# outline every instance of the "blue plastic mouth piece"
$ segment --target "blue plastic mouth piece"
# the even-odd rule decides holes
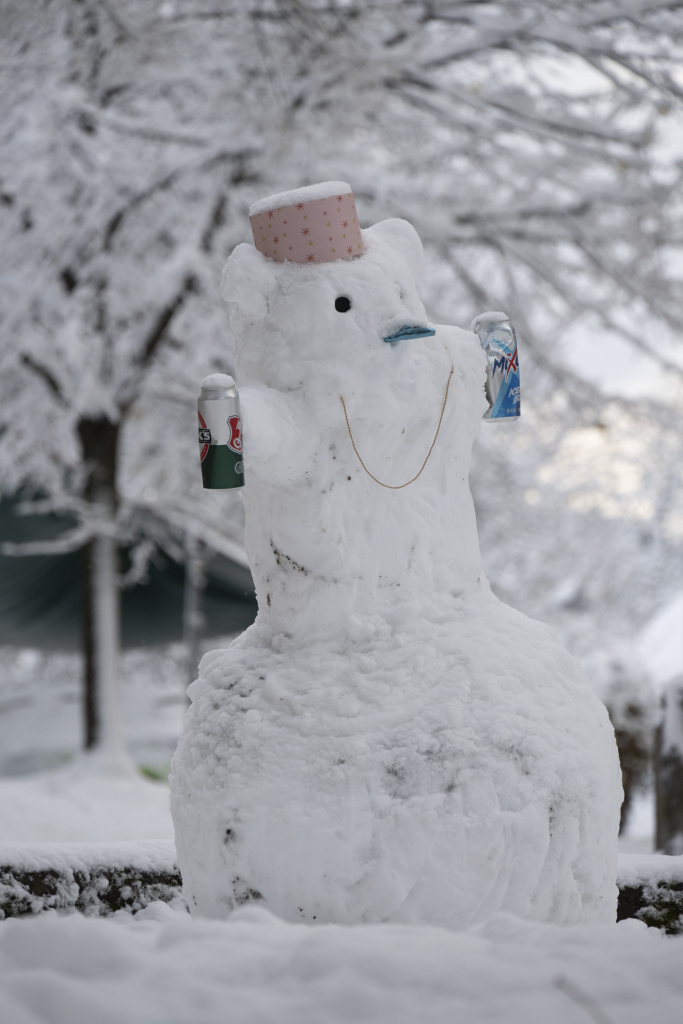
[[[385,342],[393,344],[405,339],[414,339],[426,337],[431,337],[435,335],[435,329],[412,325],[407,325],[400,328],[399,330],[383,339]]]

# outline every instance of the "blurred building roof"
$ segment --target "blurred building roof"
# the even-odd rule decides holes
[[[16,646],[67,650],[80,648],[82,550],[64,554],[14,556],[0,553],[0,643]],[[147,581],[122,590],[122,641],[125,648],[172,642],[182,639],[184,566],[158,547],[148,567]],[[222,555],[207,551],[207,584],[203,593],[202,610],[206,620],[203,635],[220,636],[241,631],[253,622],[257,609],[253,582],[249,569]],[[73,525],[67,517],[52,515],[16,515],[16,501],[6,499],[0,502],[0,541],[22,542],[52,539]],[[127,561],[127,550],[123,548],[122,562]]]

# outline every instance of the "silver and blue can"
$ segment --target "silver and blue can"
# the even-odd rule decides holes
[[[199,438],[199,451],[204,489],[229,489],[244,486],[244,475],[242,451],[242,434],[238,395],[233,378],[225,374],[213,374],[203,379],[198,404]]]
[[[488,411],[484,414],[483,419],[490,422],[501,422],[515,420],[520,416],[520,383],[518,350],[515,330],[509,318],[503,312],[491,312],[481,314],[472,321],[471,330],[476,333],[487,357],[487,368],[485,390],[489,405]]]

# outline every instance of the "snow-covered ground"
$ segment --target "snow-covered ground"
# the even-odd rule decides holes
[[[141,776],[114,776],[100,772],[84,756],[66,767],[23,777],[0,779],[0,842],[110,842],[141,839],[157,839],[172,840],[174,835],[170,814],[168,785],[164,782],[149,780]]]
[[[619,848],[621,853],[632,854],[652,854],[654,850],[655,820],[655,805],[654,792],[650,790],[646,792],[639,792],[634,796],[625,827],[619,838]]]
[[[679,1024],[683,1002],[683,937],[670,938],[633,920],[613,926],[559,927],[531,924],[504,914],[462,934],[423,926],[308,926],[283,923],[256,905],[238,910],[226,923],[195,920],[158,902],[133,916],[122,912],[104,920],[54,912],[0,922],[0,1021],[10,1024],[189,1024],[337,1024],[418,1024],[490,1024],[580,1024],[591,1020],[600,1024]],[[79,759],[60,769],[0,780],[0,839],[19,842],[173,838],[166,784],[142,779],[108,778]]]
[[[81,754],[80,685],[80,657],[75,654],[1,648],[0,653],[0,842],[69,842],[173,839],[167,783],[143,777],[116,777],[101,772]],[[164,777],[177,741],[186,704],[183,647],[175,644],[167,648],[129,651],[123,655],[122,674],[127,733],[132,757],[145,771]]]
[[[82,746],[81,689],[82,662],[79,654],[7,647],[0,647],[0,776],[21,775],[55,767],[70,761]],[[183,644],[175,644],[164,647],[136,649],[124,652],[121,665],[126,733],[131,754],[138,765],[146,769],[165,774],[178,738],[187,701],[185,690],[187,683]],[[213,640],[205,647],[224,646],[229,640]]]
[[[228,922],[199,921],[157,902],[135,915],[103,920],[51,913],[32,919],[15,919],[0,923],[0,1019],[11,1024],[252,1024],[386,1024],[581,1024],[592,1020],[598,1024],[679,1024],[683,1002],[683,938],[670,938],[633,920],[616,925],[561,927],[526,923],[504,913],[463,934],[424,926],[368,925],[351,927],[286,924],[256,906],[236,911]]]
[[[105,920],[51,913],[0,922],[0,1021],[16,1024],[230,1024],[335,1024],[339,1022],[466,1024],[580,1024],[585,1021],[619,1024],[678,1024],[683,1003],[682,938],[670,938],[633,920],[612,926],[563,928],[530,924],[504,914],[462,934],[435,928],[380,925],[358,927],[289,925],[256,906],[240,909],[226,922],[194,921],[158,902],[133,916],[121,913]],[[0,779],[0,841],[67,842],[173,838],[166,783],[100,775],[84,760],[72,757],[79,747],[79,662],[76,656],[0,651],[0,756],[5,776]],[[128,733],[137,763],[163,772],[179,733],[185,703],[182,648],[126,653],[123,674]],[[633,826],[623,848],[646,853],[651,847],[651,803],[645,799],[634,807]]]
[[[255,905],[238,910],[227,922],[200,921],[157,902],[134,916],[121,912],[106,920],[54,912],[0,922],[0,1021],[10,1024],[252,1024],[363,1024],[453,1024],[549,1024],[652,1024],[679,1023],[683,1002],[683,937],[671,938],[634,920],[611,926],[558,927],[525,923],[509,915],[497,915],[485,924],[461,933],[420,926],[314,926],[285,924]],[[166,784],[142,778],[112,778],[94,771],[85,759],[74,758],[80,739],[78,704],[79,668],[77,656],[0,651],[0,755],[5,775],[0,781],[0,840],[19,842],[173,839]],[[181,648],[129,653],[124,656],[124,692],[131,749],[138,763],[163,772],[176,741],[185,704]],[[625,850],[646,853],[651,847],[652,801],[637,801]]]

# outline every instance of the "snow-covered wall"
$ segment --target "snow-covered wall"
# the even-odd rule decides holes
[[[90,916],[107,916],[120,910],[133,913],[156,901],[169,903],[179,908],[185,907],[180,890],[181,880],[176,863],[174,843],[165,841],[138,841],[111,843],[0,843],[0,918],[52,910],[78,910]]]

